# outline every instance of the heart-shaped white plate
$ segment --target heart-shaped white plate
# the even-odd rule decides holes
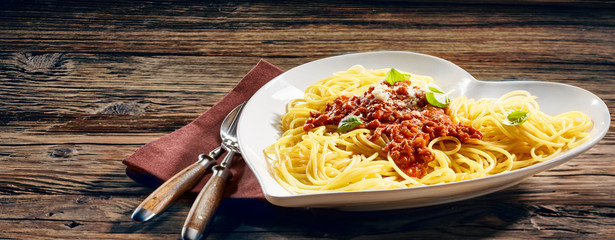
[[[385,51],[343,55],[318,60],[298,66],[280,75],[261,88],[248,102],[243,111],[238,124],[238,136],[243,157],[256,176],[267,200],[276,205],[290,207],[321,207],[354,210],[373,210],[415,207],[439,204],[466,199],[491,193],[514,185],[526,178],[565,162],[594,146],[607,133],[610,123],[610,116],[607,106],[600,98],[586,90],[565,84],[535,81],[514,81],[492,82],[479,81],[457,65],[437,57],[410,52]],[[578,147],[562,153],[554,158],[545,162],[510,172],[472,180],[402,189],[306,194],[295,194],[286,190],[273,178],[263,151],[268,146],[274,143],[282,133],[279,126],[281,116],[285,111],[286,105],[290,100],[303,97],[304,90],[310,85],[338,71],[342,71],[359,64],[369,69],[395,68],[409,72],[433,77],[436,84],[446,89],[456,89],[455,93],[473,98],[496,98],[513,90],[526,90],[537,96],[542,112],[553,115],[574,110],[583,112],[591,117],[593,124],[590,134],[591,139]]]

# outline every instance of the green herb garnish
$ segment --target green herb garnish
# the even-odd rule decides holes
[[[351,130],[364,123],[364,121],[359,117],[351,114],[345,117],[339,122],[338,127],[338,132],[346,132]]]
[[[430,92],[439,93],[443,94],[444,92],[436,85],[432,84],[428,84],[426,87],[427,91]]]
[[[400,72],[393,68],[391,68],[387,73],[385,79],[384,79],[389,85],[393,85],[397,82],[400,82],[405,80],[410,79],[411,75],[407,74],[400,73]]]
[[[443,108],[447,107],[450,103],[451,99],[447,96],[454,91],[447,92],[449,93],[444,93],[438,86],[430,84],[426,86],[426,88],[425,95],[428,102],[430,104],[437,107]]]
[[[512,112],[506,117],[508,118],[504,119],[502,123],[506,125],[519,125],[525,122],[529,117],[529,112],[517,110]]]

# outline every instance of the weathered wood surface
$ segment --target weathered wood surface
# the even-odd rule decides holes
[[[586,89],[603,98],[613,114],[615,103],[615,5],[609,2],[593,1],[548,1],[448,3],[444,0],[435,3],[330,1],[293,2],[232,1],[200,2],[48,1],[1,1],[0,6],[0,239],[176,239],[195,195],[184,196],[163,215],[151,222],[139,224],[130,221],[131,211],[152,191],[126,178],[121,160],[139,147],[186,124],[213,105],[262,57],[285,69],[316,59],[345,53],[381,50],[399,50],[420,52],[448,59],[464,68],[480,80],[531,79],[572,84]],[[253,200],[225,199],[212,226],[211,239],[295,238],[356,239],[423,238],[560,238],[615,239],[615,135],[611,130],[598,145],[570,162],[531,178],[512,188],[480,198],[432,207],[367,213],[316,209],[284,209]]]

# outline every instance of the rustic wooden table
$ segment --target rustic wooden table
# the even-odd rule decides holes
[[[285,70],[316,59],[347,53],[383,50],[415,51],[448,59],[482,80],[529,79],[570,84],[587,89],[602,98],[614,113],[615,102],[615,5],[611,2],[591,1],[524,1],[520,2],[496,1],[490,3],[378,1],[369,2],[341,1],[218,1],[206,2],[56,1],[9,1],[0,1],[0,239],[177,239],[194,195],[184,196],[163,215],[148,223],[134,223],[129,218],[133,210],[152,190],[134,182],[126,176],[121,161],[141,146],[185,125],[220,100],[259,59],[263,58]],[[256,200],[224,199],[209,233],[209,239],[298,238],[353,239],[440,238],[560,238],[615,239],[615,134],[611,131],[598,145],[569,162],[530,178],[515,187],[479,198],[439,206],[378,212],[344,212],[327,209],[286,209]]]

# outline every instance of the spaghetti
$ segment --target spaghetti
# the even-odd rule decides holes
[[[426,102],[424,89],[434,82],[431,77],[411,74],[403,81],[388,85],[382,80],[390,69],[368,70],[358,65],[318,82],[307,88],[303,98],[291,101],[287,106],[287,113],[281,117],[281,127],[284,133],[276,142],[264,150],[274,176],[281,185],[292,192],[302,193],[391,189],[444,183],[472,179],[510,171],[542,162],[565,150],[579,145],[589,137],[587,130],[591,128],[591,119],[583,113],[574,111],[555,116],[550,116],[541,112],[534,96],[524,91],[513,91],[496,100],[484,99],[476,100],[458,96],[445,108],[436,107]],[[527,111],[530,116],[525,123],[513,127],[501,123],[511,111]],[[339,131],[338,124],[349,116],[353,116],[360,121],[347,131]]]

